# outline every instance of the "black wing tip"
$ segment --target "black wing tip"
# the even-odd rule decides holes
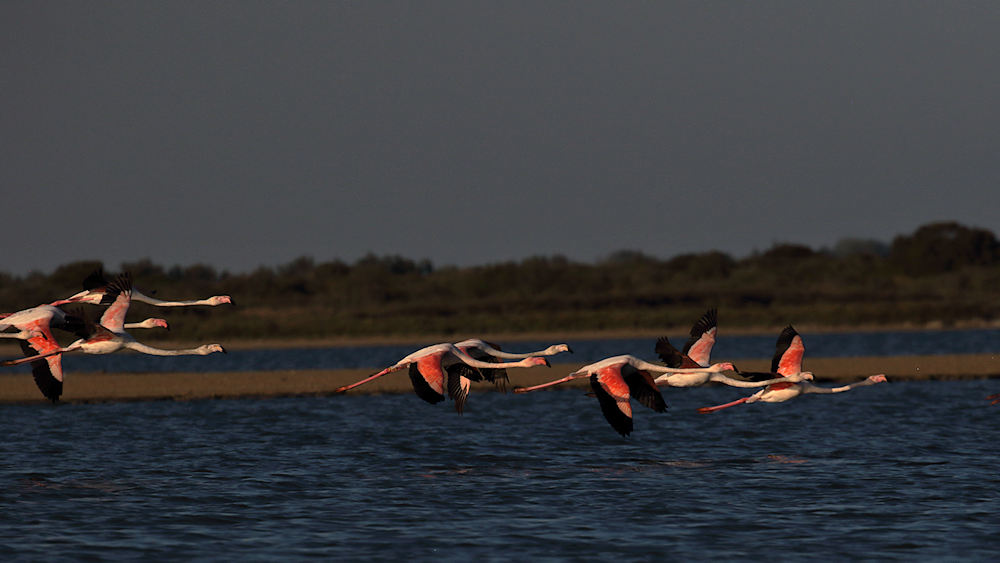
[[[662,395],[655,385],[650,385],[643,374],[639,372],[635,372],[623,378],[629,389],[631,397],[644,406],[653,410],[658,413],[666,412],[668,407]]]
[[[677,368],[681,367],[684,362],[684,358],[680,352],[669,342],[668,338],[664,336],[658,339],[654,351],[659,357],[668,367]]]
[[[713,308],[706,312],[695,324],[692,328],[690,334],[693,337],[699,337],[706,332],[717,327],[717,309]]]
[[[107,286],[108,284],[103,272],[103,268],[99,268],[86,277],[83,282],[83,289],[87,291]]]
[[[630,435],[633,430],[633,422],[632,418],[624,413],[618,408],[616,400],[601,387],[597,374],[592,374],[590,379],[592,388],[599,401],[600,406],[607,422],[611,425],[614,430],[624,437]]]
[[[462,376],[454,372],[449,372],[448,377],[448,396],[454,400],[456,413],[463,416],[464,406],[468,398],[468,392],[461,386]]]
[[[33,376],[37,386],[45,397],[56,404],[63,392],[63,382],[58,380],[52,374],[47,360],[38,360],[31,363]]]
[[[669,341],[668,337],[664,336],[658,338],[654,350],[657,354],[666,353],[673,353],[678,351]]]

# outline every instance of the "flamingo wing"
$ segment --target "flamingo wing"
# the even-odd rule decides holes
[[[682,353],[699,365],[707,368],[710,364],[710,358],[713,347],[716,340],[717,326],[717,311],[713,309],[707,312],[693,327],[691,331],[691,337],[684,347]]]
[[[659,413],[666,412],[667,406],[662,395],[656,386],[655,381],[649,372],[632,368],[632,371],[623,377],[626,384],[632,397],[636,399],[639,403]]]
[[[54,403],[57,402],[63,391],[63,373],[61,365],[61,354],[30,362],[34,379],[39,389],[45,397]],[[60,348],[49,333],[48,337],[40,336],[19,342],[26,357],[48,353]]]
[[[132,284],[131,272],[124,272],[117,277],[107,288],[105,299],[113,298],[113,300],[100,319],[99,324],[112,331],[122,331],[124,328],[125,317],[131,302]]]
[[[591,375],[591,385],[598,399],[603,413],[606,419],[617,432],[623,436],[629,435],[633,429],[632,411],[630,403],[630,391],[617,366],[611,366]]]
[[[675,368],[694,368],[705,367],[698,364],[685,354],[678,351],[669,341],[667,337],[660,337],[657,342],[654,350],[660,358],[668,367]]]
[[[423,357],[409,365],[409,376],[415,392],[420,398],[432,404],[436,404],[444,400],[444,371],[441,365],[442,353]]]
[[[777,341],[775,354],[772,361],[771,371],[779,374],[785,376],[801,372],[802,361],[805,350],[803,342],[801,337],[792,326],[788,326],[782,332]]]
[[[458,414],[463,414],[464,404],[466,403],[471,385],[471,380],[459,374],[455,371],[448,369],[448,396],[455,401],[455,409]]]
[[[483,376],[489,381],[493,382],[498,390],[505,395],[506,392],[506,384],[510,382],[505,368],[492,368],[483,371]],[[496,363],[502,363],[503,359],[492,356],[484,351],[478,350],[482,355],[470,355],[475,359]],[[498,351],[502,351],[501,345],[489,342],[484,343]]]
[[[84,290],[99,293],[103,293],[108,284],[108,283],[103,273],[103,269],[99,268],[90,274],[84,279],[83,284]]]
[[[498,390],[504,393],[506,392],[506,384],[509,380],[507,376],[507,371],[503,368],[489,368],[479,369],[460,362],[446,366],[446,370],[450,377],[453,373],[459,376],[463,376],[472,381],[481,381],[485,380],[495,384]],[[459,347],[460,350],[474,359],[485,362],[499,363],[504,360],[492,356],[479,348],[478,347]]]
[[[502,393],[506,393],[506,385],[509,381],[508,375],[505,368],[485,368],[478,370],[484,379],[493,383]],[[480,361],[492,363],[501,363],[505,360],[493,356],[478,348],[471,348],[464,351],[472,358]],[[502,350],[499,346],[489,343],[485,343],[498,351]]]

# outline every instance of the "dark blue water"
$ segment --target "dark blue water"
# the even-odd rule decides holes
[[[269,350],[248,350],[232,351],[225,355],[164,357],[125,353],[101,356],[69,355],[64,359],[64,368],[71,371],[143,372],[158,371],[202,372],[307,369],[381,368],[391,365],[424,345],[392,345]],[[808,358],[945,354],[1000,353],[1000,330],[974,330],[803,334]],[[563,354],[556,357],[556,362],[592,363],[611,356],[629,354],[648,360],[656,360],[654,338],[635,339],[580,340],[568,342],[574,351],[573,355]],[[714,346],[713,357],[730,359],[769,358],[773,355],[777,336],[722,336]],[[502,344],[505,351],[526,352],[544,349],[555,342],[518,342]],[[687,338],[676,338],[674,344],[680,347]],[[27,372],[31,369],[26,365],[19,368],[7,368]]]
[[[669,389],[663,392],[671,408],[663,415],[637,406],[634,435],[622,439],[605,422],[595,401],[572,389],[520,395],[475,393],[461,418],[448,405],[428,405],[412,395],[78,405],[0,406],[0,561],[279,561],[348,560],[464,562],[474,561],[751,560],[995,561],[1000,502],[997,444],[1000,433],[1000,406],[990,408],[982,397],[1000,390],[1000,381],[909,382],[872,386],[839,395],[803,397],[786,403],[746,405],[710,415],[697,415],[693,409],[735,399],[746,392],[730,388]]]

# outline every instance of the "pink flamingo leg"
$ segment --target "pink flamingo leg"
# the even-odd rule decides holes
[[[29,356],[22,358],[0,362],[0,366],[13,366],[35,361],[63,353],[68,350],[63,349],[59,349],[48,353],[37,355]]]
[[[583,374],[572,374],[558,380],[534,386],[526,387],[518,387],[513,390],[514,393],[525,393],[555,385],[583,377],[589,377],[590,373],[585,373]]]
[[[747,401],[751,397],[745,397],[738,400],[728,403],[711,407],[698,408],[697,411],[702,414],[706,414],[741,404]]]
[[[341,394],[351,389],[366,383],[387,374],[404,368],[408,366],[408,364],[403,364],[405,365],[387,368],[369,377],[355,383],[341,387],[334,391],[335,394]]]

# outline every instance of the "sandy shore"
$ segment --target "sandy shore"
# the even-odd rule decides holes
[[[185,400],[330,395],[339,387],[361,379],[374,370],[315,370],[206,373],[67,373],[61,403],[85,403],[160,400]],[[815,372],[819,381],[832,382],[854,381],[873,374],[884,373],[894,380],[957,379],[1000,378],[1000,355],[975,355],[820,358],[807,359],[803,368]],[[46,403],[30,374],[0,375],[0,403]],[[579,368],[583,364],[554,364],[552,369],[541,368],[509,370],[511,387],[533,385],[559,378]],[[406,371],[399,371],[355,389],[346,394],[413,393]],[[747,360],[737,361],[737,366],[746,371],[766,371],[771,363],[769,359]],[[587,378],[564,384],[584,388],[590,386]],[[490,384],[476,384],[473,393],[493,390]]]

